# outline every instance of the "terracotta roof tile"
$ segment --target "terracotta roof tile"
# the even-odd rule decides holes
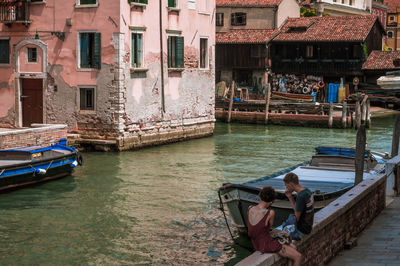
[[[384,0],[383,3],[389,7],[388,13],[389,12],[390,13],[396,13],[396,9],[399,5],[400,8],[400,0]]]
[[[234,29],[236,30],[231,30],[227,32],[216,32],[216,43],[224,44],[240,44],[263,43],[268,43],[271,39],[279,31],[269,29]]]
[[[281,0],[216,0],[216,6],[225,6],[244,7],[264,7],[277,6],[283,1]]]
[[[364,63],[362,69],[365,70],[380,70],[378,69],[385,70],[396,69],[400,69],[400,67],[396,67],[393,62],[396,59],[400,60],[400,51],[372,51],[372,52]]]
[[[339,16],[315,17],[289,18],[286,23],[282,27],[278,36],[274,38],[274,41],[364,41],[378,18],[374,15],[358,15],[356,16]]]

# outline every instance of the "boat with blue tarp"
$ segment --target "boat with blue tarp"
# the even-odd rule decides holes
[[[70,175],[75,167],[82,164],[83,159],[79,151],[72,147],[68,147],[66,144],[66,139],[62,139],[57,143],[50,146],[31,146],[0,150],[0,191],[5,191],[50,180],[64,177]]]
[[[292,172],[298,175],[300,183],[311,190],[314,196],[314,207],[316,211],[321,209],[349,190],[354,186],[355,172],[355,149],[349,148],[327,147],[317,147],[311,160],[280,171],[264,177],[240,184],[225,183],[218,191],[222,211],[226,205],[233,224],[242,232],[247,232],[247,211],[249,206],[258,204],[259,200],[258,195],[259,191],[265,186],[272,186],[277,193],[277,198],[272,206],[276,213],[275,220],[277,225],[281,224],[288,216],[292,212],[292,208],[285,194],[285,187],[283,179],[287,173]],[[387,154],[378,153],[367,150],[364,157],[364,171],[363,178],[367,179],[376,174],[384,171],[385,161],[388,157]]]

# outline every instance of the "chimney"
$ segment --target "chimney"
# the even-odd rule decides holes
[[[324,4],[321,0],[317,0],[315,3],[317,16],[320,17],[323,15],[324,9]]]

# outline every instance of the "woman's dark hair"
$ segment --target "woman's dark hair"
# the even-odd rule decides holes
[[[275,200],[276,198],[276,193],[274,189],[270,186],[265,186],[267,187],[263,187],[259,194],[260,199],[265,202],[271,202]]]

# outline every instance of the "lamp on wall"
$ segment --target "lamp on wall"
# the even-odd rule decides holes
[[[38,40],[39,40],[39,35],[37,30],[36,29],[35,39]]]

